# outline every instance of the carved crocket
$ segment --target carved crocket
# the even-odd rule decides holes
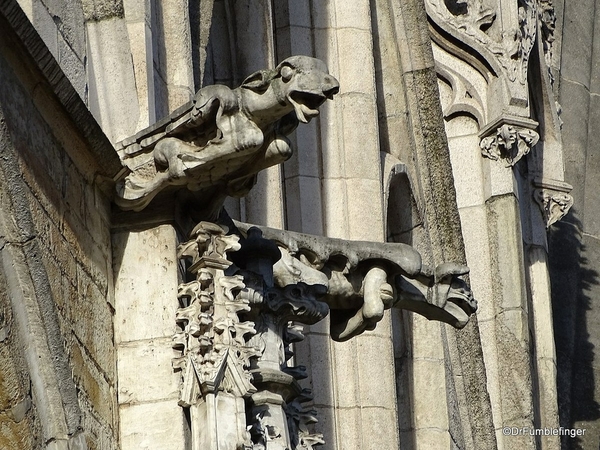
[[[305,56],[293,56],[283,61],[273,70],[259,71],[251,75],[235,90],[223,85],[213,85],[202,88],[191,102],[178,109],[166,118],[117,145],[120,156],[130,173],[119,184],[116,202],[122,209],[141,210],[160,192],[170,186],[185,186],[192,191],[219,186],[229,195],[244,196],[255,182],[255,175],[261,170],[284,161],[292,155],[289,141],[285,136],[293,131],[299,122],[306,123],[319,114],[318,108],[339,91],[338,81],[330,75],[323,61]]]

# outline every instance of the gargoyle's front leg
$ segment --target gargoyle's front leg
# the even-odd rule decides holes
[[[382,267],[374,266],[365,275],[362,288],[364,301],[362,307],[356,311],[354,315],[345,320],[331,324],[331,334],[334,340],[339,341],[345,341],[365,331],[374,329],[377,323],[383,318],[384,310],[390,308],[394,300],[394,291],[392,286],[388,282],[388,274]]]
[[[166,168],[166,172],[170,183],[176,184],[176,181],[185,177],[184,166],[179,156],[186,151],[192,151],[195,147],[176,138],[166,138],[158,142],[154,150],[154,159],[157,166],[158,167]]]

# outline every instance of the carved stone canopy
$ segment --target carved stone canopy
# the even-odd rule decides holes
[[[495,77],[506,79],[507,94],[510,98],[506,105],[526,106],[528,102],[527,79],[529,60],[538,35],[537,30],[542,29],[541,38],[546,55],[551,53],[555,20],[553,8],[549,0],[497,0],[493,1],[481,0],[425,0],[427,13],[431,21],[432,38],[438,43],[465,60],[470,60],[480,67],[483,73],[490,73]],[[460,44],[448,45],[454,40]]]
[[[330,75],[323,61],[305,56],[293,56],[283,61],[273,70],[262,70],[251,75],[235,90],[223,85],[208,86],[199,90],[193,100],[154,125],[117,144],[116,148],[123,163],[128,169],[128,176],[118,181],[116,202],[122,209],[138,211],[146,207],[156,195],[167,188],[174,189],[185,187],[193,191],[219,186],[227,195],[244,196],[255,183],[255,176],[259,171],[287,160],[292,153],[287,135],[293,131],[299,122],[306,123],[319,114],[318,108],[339,91],[338,81]]]

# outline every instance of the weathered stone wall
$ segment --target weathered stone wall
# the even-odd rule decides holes
[[[115,175],[120,163],[104,135],[91,145],[88,126],[97,127],[90,110],[112,143],[128,137],[186,102],[200,86],[218,81],[235,87],[252,71],[270,67],[291,54],[305,54],[323,59],[341,83],[340,95],[317,118],[291,136],[297,151],[287,164],[264,171],[247,199],[227,201],[232,217],[269,226],[349,239],[403,241],[416,245],[428,264],[467,259],[472,268],[472,287],[480,302],[478,320],[459,332],[409,313],[388,314],[376,330],[344,344],[331,343],[326,323],[311,327],[297,351],[298,362],[307,364],[320,422],[316,426],[332,449],[431,448],[556,448],[557,440],[501,436],[501,426],[555,426],[554,353],[549,319],[545,240],[541,216],[531,199],[530,177],[550,145],[543,146],[517,169],[493,166],[481,156],[479,131],[503,106],[502,89],[479,74],[465,60],[453,68],[471,82],[469,95],[482,97],[489,110],[476,119],[471,112],[446,117],[447,144],[435,84],[440,64],[454,65],[438,46],[432,51],[423,1],[266,1],[20,0],[20,4],[50,52],[42,62],[19,62],[23,36],[1,36],[0,81],[0,109],[4,115],[1,192],[7,217],[2,248],[6,274],[0,292],[13,292],[11,266],[21,275],[19,286],[32,286],[31,310],[15,309],[15,298],[29,298],[24,290],[3,297],[7,354],[0,353],[0,363],[19,383],[4,388],[12,396],[0,400],[5,433],[15,449],[36,446],[39,439],[75,437],[81,425],[90,448],[137,448],[140,444],[184,447],[190,438],[186,416],[177,404],[178,374],[172,371],[170,337],[175,328],[177,265],[174,258],[178,239],[174,210],[154,205],[140,215],[117,213],[118,224],[110,236],[110,202],[101,180]],[[597,245],[595,128],[597,90],[594,48],[580,44],[594,41],[595,3],[587,0],[567,7],[557,1],[558,27],[554,62],[563,108],[566,180],[574,184],[576,205],[568,220],[551,231],[551,255],[562,424],[594,427],[600,417],[595,388],[594,352],[596,317],[591,302],[597,289]],[[38,365],[13,353],[25,344],[28,330],[40,331],[30,347],[47,358]],[[457,99],[453,86],[440,79],[442,107]],[[50,387],[44,399],[35,390],[35,376]],[[64,113],[66,90],[80,114]],[[519,14],[508,6],[504,18],[517,23]],[[526,88],[521,87],[519,103],[527,105]],[[60,420],[48,420],[48,411],[59,411]],[[26,44],[41,51],[41,40]],[[33,75],[39,66],[52,74]],[[39,328],[32,328],[33,318],[41,318]],[[51,55],[67,76],[63,78]]]
[[[0,352],[0,370],[2,374],[0,386],[0,446],[7,450],[31,449],[39,447],[41,443],[41,428],[32,398],[30,387],[31,379],[27,371],[22,349],[26,346],[21,337],[15,330],[15,320],[9,300],[9,291],[3,271],[0,271],[0,305],[2,317],[2,328],[0,332],[1,343]]]
[[[600,315],[596,301],[600,293],[600,281],[598,267],[600,260],[600,222],[598,212],[600,185],[600,158],[597,142],[600,125],[600,68],[598,64],[598,52],[600,48],[600,12],[595,1],[568,2],[556,0],[561,51],[556,62],[556,79],[555,88],[559,93],[559,101],[562,107],[563,135],[565,158],[565,177],[573,186],[574,205],[569,215],[561,222],[556,224],[550,235],[550,254],[555,334],[558,362],[558,392],[561,426],[587,429],[586,434],[576,439],[563,439],[564,448],[596,448],[600,434],[600,371],[598,367],[598,344],[600,340]]]
[[[0,79],[3,87],[0,93],[1,154],[0,187],[2,202],[2,249],[3,271],[7,286],[3,291],[5,351],[12,347],[14,351],[11,359],[3,359],[13,373],[3,371],[2,378],[12,385],[4,385],[2,413],[7,420],[1,436],[11,442],[2,448],[64,448],[68,445],[82,445],[85,440],[90,449],[107,449],[116,447],[117,417],[115,407],[116,365],[113,341],[113,290],[110,236],[110,200],[100,186],[101,179],[114,175],[120,166],[110,147],[71,85],[66,79],[14,2],[7,2],[2,6],[0,18],[3,34],[0,40]],[[27,427],[30,434],[9,436],[7,431],[15,427]]]

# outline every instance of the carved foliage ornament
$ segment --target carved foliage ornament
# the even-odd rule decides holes
[[[534,189],[534,198],[540,207],[548,228],[553,224],[562,219],[569,211],[573,204],[573,197],[566,192],[552,189],[542,188]]]
[[[496,129],[495,134],[483,138],[480,143],[480,147],[483,155],[493,160],[497,160],[502,159],[506,160],[506,167],[512,167],[524,156],[528,154],[533,146],[539,141],[539,134],[531,129],[505,123]]]
[[[273,286],[273,264],[282,256],[273,241],[262,238],[257,228],[240,242],[240,236],[227,234],[227,228],[203,221],[192,231],[190,240],[178,246],[178,257],[188,261],[188,272],[194,275],[194,280],[179,285],[178,296],[180,305],[176,317],[180,330],[174,337],[174,347],[183,353],[173,361],[174,367],[182,370],[181,406],[191,408],[192,450],[204,450],[208,442],[219,442],[217,448],[235,448],[241,450],[262,450],[273,449],[310,450],[324,442],[321,435],[309,432],[308,425],[317,421],[314,411],[305,409],[302,404],[312,399],[310,391],[300,388],[298,381],[307,376],[304,366],[288,366],[293,354],[291,344],[303,340],[301,327],[290,322],[316,323],[328,314],[328,306],[317,299],[326,290],[323,285],[310,286],[302,283],[280,286]],[[212,424],[206,424],[206,417],[215,417]]]
[[[244,286],[242,276],[227,276],[223,271],[232,264],[226,258],[227,252],[239,249],[238,236],[227,236],[221,227],[207,222],[202,222],[192,231],[192,239],[179,247],[178,258],[191,258],[190,272],[196,274],[196,279],[190,282],[179,284],[178,297],[181,306],[177,312],[176,319],[181,329],[174,337],[174,348],[181,350],[182,356],[173,361],[174,367],[183,371],[183,385],[179,405],[188,406],[195,404],[207,394],[220,391],[233,392],[238,396],[246,396],[257,390],[250,383],[251,377],[247,369],[250,364],[250,357],[256,355],[256,349],[246,344],[246,336],[255,333],[253,322],[241,322],[238,316],[240,312],[249,311],[248,301],[236,295]]]

